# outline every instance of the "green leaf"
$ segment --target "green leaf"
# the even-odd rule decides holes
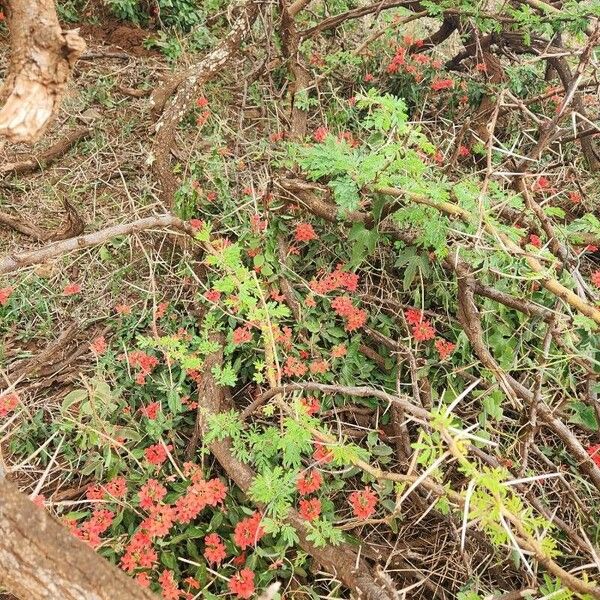
[[[334,199],[342,214],[347,212],[356,211],[359,207],[360,199],[358,187],[354,181],[348,177],[343,177],[334,180],[329,183],[329,187],[333,190]]]

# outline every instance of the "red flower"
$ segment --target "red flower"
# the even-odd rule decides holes
[[[221,294],[219,291],[215,290],[208,290],[210,291],[205,292],[204,297],[211,302],[215,303],[219,302],[220,298],[221,298]]]
[[[577,204],[581,202],[582,200],[581,194],[577,192],[573,191],[569,193],[569,198],[572,203]]]
[[[543,189],[547,189],[550,185],[550,181],[545,177],[541,176],[542,177],[539,177],[536,183],[536,187],[543,190]]]
[[[357,518],[361,518],[365,519],[370,517],[375,511],[375,507],[377,503],[377,496],[370,487],[366,487],[361,491],[356,491],[349,495],[349,501],[353,509],[354,514]]]
[[[138,493],[139,501],[139,506],[144,509],[151,509],[163,499],[167,492],[166,488],[160,484],[156,479],[149,479],[140,489]]]
[[[158,359],[139,350],[134,350],[127,357],[128,362],[131,367],[138,368],[140,369],[135,378],[136,383],[143,385],[147,375],[151,374],[154,369],[158,364]]]
[[[308,415],[312,415],[318,413],[320,409],[320,404],[318,399],[314,397],[309,397],[300,399],[300,404],[304,407]]]
[[[76,283],[70,283],[65,286],[63,290],[63,296],[67,296],[79,294],[81,291],[81,285]]]
[[[299,476],[296,482],[296,486],[301,495],[308,495],[318,490],[321,486],[323,482],[323,478],[319,471],[313,470],[309,470]]]
[[[423,312],[417,309],[410,308],[404,311],[405,317],[407,322],[411,325],[416,325],[420,324],[423,320],[424,316],[423,317]]]
[[[180,595],[180,590],[178,589],[176,581],[175,581],[173,572],[169,570],[164,570],[161,574],[158,579],[162,592],[162,596],[164,600],[178,600]]]
[[[160,409],[160,403],[155,401],[144,407],[141,410],[142,415],[143,415],[150,420],[155,420]]]
[[[254,572],[247,568],[244,568],[237,574],[230,579],[228,585],[229,590],[239,598],[248,599],[253,595],[255,589],[254,582]]]
[[[149,588],[151,581],[151,580],[148,574],[144,572],[139,572],[141,573],[136,574],[135,579],[136,583],[140,586],[144,588]]]
[[[332,462],[334,457],[332,451],[323,445],[318,445],[313,454],[313,459],[317,462],[326,464]]]
[[[488,69],[486,63],[478,63],[475,65],[475,69],[480,72],[487,72]]]
[[[427,341],[433,339],[435,336],[435,330],[433,326],[426,320],[413,326],[412,331],[413,338],[417,341]]]
[[[452,353],[457,346],[453,343],[443,339],[437,339],[434,344],[436,349],[440,356],[441,360],[444,360]]]
[[[127,315],[131,314],[132,310],[130,305],[124,304],[117,304],[115,307],[116,312],[119,314],[123,314]]]
[[[600,288],[600,270],[597,270],[591,274],[591,280],[592,282],[595,286]]]
[[[121,499],[126,497],[127,491],[127,485],[125,477],[120,476],[113,479],[105,486],[106,493],[110,496],[114,498]]]
[[[464,157],[468,157],[470,154],[470,150],[467,146],[463,145],[460,145],[458,151],[459,156]]]
[[[219,535],[215,533],[211,533],[205,537],[205,543],[206,547],[204,553],[204,557],[211,563],[220,564],[227,555],[225,548]]]
[[[374,81],[375,78],[374,78],[373,74],[369,73],[366,73],[364,77],[364,81],[368,83]]]
[[[311,499],[301,499],[299,505],[299,513],[301,517],[309,521],[313,521],[319,517],[321,512],[321,501],[317,498],[313,498]]]
[[[331,356],[334,358],[339,358],[343,357],[347,354],[347,350],[345,345],[343,344],[338,344],[331,349]]]
[[[143,531],[145,531],[150,538],[159,537],[163,537],[168,534],[175,520],[176,514],[175,508],[169,505],[156,505],[149,509],[149,516],[141,522],[140,526]]]
[[[8,413],[14,411],[18,405],[20,400],[19,395],[15,392],[8,392],[0,395],[0,418],[4,418]]]
[[[539,236],[538,236],[534,234],[530,234],[529,239],[530,244],[537,248],[541,248],[542,244],[542,241]]]
[[[240,345],[244,343],[248,342],[252,340],[252,334],[247,327],[238,327],[233,331],[232,340],[235,345]]]
[[[328,129],[327,128],[322,126],[316,129],[313,134],[313,138],[316,142],[320,143],[324,141],[329,133]]]
[[[197,100],[196,102],[196,106],[200,108],[204,108],[208,106],[209,102],[208,101],[204,96],[200,96]]]
[[[285,364],[283,368],[283,371],[286,376],[290,377],[294,376],[301,377],[307,373],[307,367],[296,358],[292,356],[288,356]]]
[[[173,446],[169,444],[165,447],[162,443],[158,443],[149,447],[144,451],[144,455],[147,460],[152,464],[156,466],[160,466],[166,461],[167,457],[167,450],[172,450]]]
[[[595,464],[600,468],[600,444],[596,444],[589,447],[588,447],[587,451],[589,455]]]
[[[342,265],[338,265],[334,271],[325,275],[319,281],[312,279],[310,286],[313,291],[320,294],[325,294],[340,289],[344,289],[350,292],[353,292],[357,290],[359,281],[358,275],[346,272],[342,270]]]
[[[299,242],[307,242],[318,238],[312,225],[309,223],[301,222],[296,225],[295,234],[295,240]]]
[[[90,344],[90,348],[94,354],[99,355],[103,354],[107,349],[107,344],[104,336],[99,336],[93,340]]]
[[[2,306],[6,305],[10,297],[14,290],[14,288],[10,286],[8,287],[0,288],[0,306]]]
[[[315,360],[310,363],[309,368],[311,373],[316,374],[323,374],[329,370],[329,363],[325,360]]]
[[[265,535],[265,531],[260,525],[263,516],[258,512],[256,512],[250,517],[248,517],[238,522],[234,531],[234,543],[243,550],[250,546],[257,544],[260,539]]]
[[[189,224],[194,230],[198,230],[203,228],[204,226],[204,221],[199,219],[194,218],[189,220]]]
[[[437,78],[432,81],[431,86],[431,90],[438,91],[446,89],[451,89],[454,85],[454,81],[451,79],[439,79]]]
[[[157,319],[161,319],[164,315],[169,306],[170,302],[160,302],[155,311],[154,317]]]

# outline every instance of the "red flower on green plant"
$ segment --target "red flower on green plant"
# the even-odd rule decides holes
[[[309,470],[298,476],[296,483],[297,489],[301,495],[307,495],[317,491],[321,487],[323,480],[321,473],[315,470]]]
[[[255,589],[254,582],[254,572],[247,568],[244,568],[230,579],[228,585],[229,590],[238,597],[244,599],[249,599],[253,594]]]
[[[0,306],[2,306],[6,305],[10,297],[14,290],[14,288],[10,286],[7,287],[1,288],[0,289]]]
[[[255,512],[251,517],[248,517],[238,522],[234,531],[234,543],[243,550],[250,546],[254,546],[265,535],[265,531],[260,525],[262,520],[262,516],[259,512]]]
[[[530,234],[529,239],[529,243],[535,247],[540,249],[542,245],[542,241],[540,237],[534,234]]]
[[[223,542],[219,535],[215,533],[211,533],[204,538],[205,546],[204,557],[211,563],[217,564],[217,565],[221,563],[227,555]]]
[[[313,138],[316,142],[320,143],[324,141],[329,133],[328,129],[325,127],[321,126],[316,129],[313,134]]]
[[[432,81],[431,86],[432,91],[438,91],[453,88],[454,84],[454,80],[450,79],[439,79],[437,78]]]
[[[313,458],[316,462],[326,464],[332,462],[334,457],[332,451],[322,444],[318,444],[313,454]]]
[[[99,336],[93,340],[90,344],[90,348],[94,354],[98,356],[102,355],[107,349],[107,344],[104,336]]]
[[[301,499],[299,503],[299,513],[301,517],[309,521],[313,521],[319,517],[321,512],[321,501],[317,498],[313,498],[311,499]]]
[[[158,443],[148,447],[144,452],[144,457],[152,464],[156,466],[160,466],[166,461],[167,457],[167,450],[172,450],[173,446],[169,444],[165,447],[162,443]]]
[[[221,298],[221,294],[219,291],[215,290],[208,290],[210,291],[205,292],[204,297],[211,302],[215,303],[219,302],[220,298]]]
[[[240,345],[244,343],[252,341],[252,334],[250,330],[246,327],[237,327],[233,332],[232,336],[232,340],[235,345]]]
[[[173,572],[169,570],[164,570],[159,577],[158,581],[161,587],[162,594],[163,600],[178,600],[180,596],[180,591],[175,580]]]
[[[425,320],[417,324],[412,327],[412,335],[416,341],[427,341],[433,339],[435,336],[435,330],[429,321]]]
[[[378,500],[376,495],[370,487],[365,487],[364,490],[356,491],[350,494],[349,501],[353,509],[354,515],[358,518],[367,519],[375,512],[375,507]]]
[[[300,403],[304,408],[308,415],[313,415],[319,412],[320,408],[320,404],[318,399],[314,397],[309,397],[300,399]]]
[[[4,418],[18,406],[20,399],[19,395],[15,392],[8,392],[0,395],[0,418]]]
[[[437,339],[434,344],[436,349],[439,354],[441,359],[444,360],[453,352],[456,347],[455,343],[442,339]]]
[[[153,508],[156,505],[163,499],[167,492],[166,488],[160,484],[156,479],[150,479],[143,485],[142,485],[138,493],[139,501],[139,506],[145,510]]]
[[[301,222],[296,225],[295,232],[295,240],[299,242],[307,242],[316,239],[318,237],[313,227],[310,223]]]

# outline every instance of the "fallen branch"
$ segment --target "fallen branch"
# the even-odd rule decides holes
[[[78,142],[90,136],[92,130],[86,127],[82,127],[74,131],[45,150],[37,156],[32,156],[26,159],[16,162],[10,162],[0,165],[0,174],[21,174],[30,173],[38,169],[42,169],[58,158],[62,156],[72,147]]]
[[[144,218],[133,222],[114,226],[95,232],[51,244],[38,249],[6,256],[0,260],[0,274],[5,274],[27,266],[39,264],[67,253],[101,244],[115,237],[137,233],[144,230],[155,228],[164,228],[173,227],[193,236],[193,230],[190,225],[170,214],[160,216]]]

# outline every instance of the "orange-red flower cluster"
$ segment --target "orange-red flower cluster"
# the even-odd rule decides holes
[[[234,543],[243,550],[258,543],[259,540],[265,535],[265,531],[261,526],[262,515],[258,512],[254,512],[252,516],[243,519],[237,523],[234,532]]]
[[[365,487],[364,490],[354,492],[350,494],[349,501],[353,509],[354,514],[357,518],[361,518],[365,519],[370,517],[375,511],[375,507],[377,503],[377,496],[370,487]]]
[[[299,503],[299,513],[301,517],[309,521],[313,521],[319,517],[321,512],[321,501],[317,498],[313,498],[311,499],[301,499]]]
[[[363,327],[367,319],[367,312],[363,309],[359,309],[353,305],[351,299],[347,296],[341,296],[334,299],[331,303],[331,305],[335,312],[345,320],[345,327],[346,331],[351,332]]]
[[[14,411],[18,405],[20,400],[19,395],[15,392],[8,392],[0,395],[0,418],[7,417],[8,413]]]
[[[211,533],[205,537],[205,547],[204,556],[209,563],[220,564],[227,555],[223,542],[219,535],[215,533]]]
[[[238,597],[244,599],[249,599],[253,594],[255,589],[254,582],[254,572],[247,568],[244,568],[230,579],[228,585],[229,590]]]
[[[319,294],[326,294],[333,291],[340,290],[345,290],[349,292],[354,292],[357,290],[359,281],[358,275],[352,273],[346,272],[342,270],[342,265],[337,265],[334,271],[326,274],[318,280],[313,279],[310,283],[311,290]]]
[[[129,365],[133,368],[138,368],[140,372],[136,373],[135,382],[141,385],[145,384],[146,377],[152,372],[159,363],[158,359],[140,350],[135,350],[128,354],[127,358]]]
[[[7,304],[10,297],[14,291],[14,288],[9,286],[9,287],[0,288],[0,306],[3,306]]]
[[[317,491],[321,487],[323,480],[321,473],[315,470],[308,470],[303,474],[299,475],[296,482],[297,489],[301,495],[307,495]]]

